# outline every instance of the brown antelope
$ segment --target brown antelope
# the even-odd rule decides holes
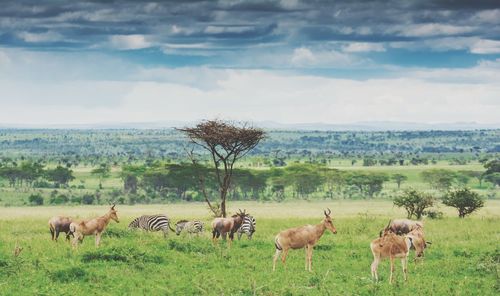
[[[411,236],[399,236],[394,233],[390,227],[386,227],[383,232],[382,236],[372,241],[370,246],[374,259],[371,268],[372,278],[376,281],[378,281],[378,276],[377,269],[379,264],[382,259],[389,258],[390,260],[390,277],[389,282],[393,283],[394,261],[395,257],[401,259],[405,282],[407,279],[407,273],[408,257],[409,251],[413,244]]]
[[[52,240],[57,241],[60,232],[64,232],[66,235],[66,240],[70,240],[70,235],[74,235],[73,234],[70,230],[70,225],[72,221],[73,220],[69,217],[59,216],[53,216],[48,222]]]
[[[227,240],[226,239],[228,232],[230,240],[229,243],[230,245],[234,238],[234,233],[238,230],[241,225],[246,214],[246,210],[242,212],[240,208],[239,212],[229,218],[215,218],[212,223],[212,235],[213,233],[212,240],[215,242],[218,237],[222,236],[223,240]]]
[[[406,219],[393,219],[395,220],[390,220],[388,226],[385,228],[390,228],[392,232],[396,234],[397,235],[403,235],[408,233],[415,229],[419,228],[423,229],[423,225],[424,226],[422,221],[417,221]],[[380,238],[385,229],[380,231],[379,236]]]
[[[328,214],[325,210],[324,213],[325,217],[322,222],[316,225],[307,225],[282,231],[275,237],[275,242],[276,252],[273,259],[273,271],[275,271],[276,262],[283,250],[282,262],[286,269],[286,259],[289,249],[298,249],[305,248],[306,257],[305,260],[305,269],[312,272],[312,255],[314,246],[324,233],[327,228],[334,234],[338,233],[330,216],[332,210],[328,209]]]
[[[424,255],[424,251],[427,247],[428,244],[433,244],[430,242],[425,240],[424,233],[422,228],[416,228],[409,233],[405,236],[412,238],[412,249],[415,249],[415,253],[416,257],[415,256],[414,261],[417,261],[418,258],[423,259]]]
[[[117,212],[113,204],[109,211],[104,215],[100,217],[89,220],[78,222],[72,222],[70,225],[70,231],[74,234],[73,245],[75,248],[77,245],[77,243],[83,241],[84,236],[89,235],[95,235],[95,243],[97,248],[100,243],[100,239],[103,232],[111,220],[113,220],[119,223]]]

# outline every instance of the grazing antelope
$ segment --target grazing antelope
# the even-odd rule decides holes
[[[131,229],[136,228],[142,229],[148,231],[162,231],[164,236],[167,237],[169,229],[174,232],[170,225],[170,219],[165,215],[160,214],[156,215],[144,215],[139,217],[135,219],[127,226]]]
[[[414,249],[416,257],[414,259],[415,263],[416,262],[418,258],[423,259],[424,255],[424,251],[427,247],[427,245],[433,244],[430,242],[425,240],[424,233],[422,228],[416,228],[409,233],[405,236],[412,238],[412,248],[410,249]]]
[[[372,241],[370,246],[374,259],[371,265],[372,278],[376,281],[378,281],[378,276],[377,269],[379,264],[382,259],[389,258],[390,260],[390,277],[389,282],[393,283],[394,261],[395,257],[401,259],[405,282],[407,279],[407,273],[408,257],[409,251],[413,244],[411,236],[399,236],[394,233],[390,227],[386,227],[383,232],[382,236]]]
[[[390,228],[392,232],[396,234],[397,235],[403,235],[408,233],[415,229],[419,228],[423,229],[423,225],[424,226],[422,221],[417,221],[406,219],[393,219],[395,220],[390,220],[388,226],[385,228]],[[379,236],[380,237],[382,237],[382,233],[383,233],[385,229],[380,231]]]
[[[239,229],[246,215],[245,211],[241,211],[241,208],[238,213],[228,218],[215,218],[212,223],[212,240],[215,242],[221,235],[224,241],[228,233],[230,239],[229,243],[230,245],[234,238],[234,233]]]
[[[252,239],[253,234],[256,230],[256,221],[254,217],[247,214],[243,220],[242,224],[238,230],[237,232],[238,234],[238,239],[240,240],[243,233],[247,234],[248,239]]]
[[[60,216],[55,216],[48,220],[50,234],[51,232],[51,238],[53,241],[57,241],[60,232],[64,232],[66,235],[66,240],[70,241],[70,235],[74,236],[73,235],[73,234],[70,230],[70,225],[72,221],[72,218],[68,217]]]
[[[176,226],[176,234],[180,236],[181,232],[185,230],[188,234],[194,234],[192,233],[198,234],[203,233],[203,222],[197,220],[193,221],[181,220],[175,224]]]
[[[83,241],[84,236],[89,235],[95,235],[95,243],[97,248],[100,243],[100,239],[103,232],[111,220],[113,220],[119,223],[119,221],[114,203],[106,214],[100,217],[89,220],[77,222],[72,222],[70,225],[70,230],[74,235],[73,243],[73,247],[76,247],[79,242]]]
[[[275,237],[275,242],[276,252],[273,259],[273,271],[275,271],[276,262],[282,252],[283,252],[282,261],[286,269],[286,259],[289,249],[298,249],[305,248],[306,257],[305,264],[305,269],[312,272],[312,255],[314,246],[324,233],[327,228],[334,234],[338,233],[330,216],[332,210],[328,209],[328,214],[325,210],[324,213],[325,217],[322,222],[316,225],[307,225],[282,231]]]

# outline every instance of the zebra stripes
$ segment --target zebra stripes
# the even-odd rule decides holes
[[[160,215],[144,215],[139,217],[135,219],[129,224],[128,228],[137,228],[142,229],[148,231],[162,231],[165,237],[168,235],[168,230],[174,231],[170,225],[170,219],[165,215],[158,214]]]
[[[256,230],[256,221],[254,217],[249,215],[246,215],[240,227],[237,232],[238,234],[238,239],[241,239],[242,234],[244,233],[247,235],[248,239],[251,239],[253,234]]]
[[[197,233],[195,234],[202,233],[203,233],[203,222],[197,220],[193,221],[181,220],[176,223],[176,235],[180,235],[183,230],[190,234]]]

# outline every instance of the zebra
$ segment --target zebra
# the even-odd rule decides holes
[[[173,233],[174,231],[170,225],[170,219],[165,215],[160,214],[156,215],[144,215],[137,218],[132,221],[129,225],[129,229],[136,228],[142,229],[148,231],[157,231],[161,230],[164,234],[164,238],[168,236],[168,232],[169,228]]]
[[[197,220],[191,221],[184,220],[180,220],[175,224],[176,226],[176,235],[180,235],[183,230],[190,234],[197,233],[195,234],[203,233],[203,229],[204,227],[203,222]]]
[[[253,234],[256,230],[256,221],[254,217],[249,215],[246,215],[240,227],[237,232],[238,234],[238,239],[240,240],[243,233],[246,233],[248,239],[251,239]]]

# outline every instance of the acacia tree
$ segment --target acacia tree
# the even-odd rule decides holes
[[[462,188],[447,192],[442,199],[443,204],[448,206],[455,207],[458,211],[459,217],[463,218],[484,206],[484,201],[480,197],[478,193],[472,191],[468,188]]]
[[[407,180],[408,178],[407,176],[402,174],[396,173],[397,174],[393,174],[391,178],[395,181],[398,187],[398,191],[400,189],[401,183]]]
[[[403,194],[395,198],[393,202],[396,206],[405,208],[407,212],[407,216],[410,220],[414,215],[417,219],[420,219],[424,213],[425,209],[433,206],[435,198],[431,195],[410,188],[410,189],[405,190]]]
[[[202,192],[207,203],[212,212],[217,216],[221,216],[226,217],[226,198],[230,187],[235,162],[239,160],[255,147],[265,136],[265,132],[261,129],[252,127],[245,124],[239,126],[233,123],[221,120],[209,120],[200,122],[194,127],[179,128],[178,130],[184,133],[189,138],[191,142],[205,149],[210,153],[215,169],[216,180],[218,184],[220,195],[220,202],[217,206],[211,203],[206,190],[202,187]],[[197,164],[192,152],[189,155],[193,164]],[[200,177],[200,184],[204,180]]]
[[[103,189],[102,184],[103,179],[108,178],[110,175],[111,170],[110,166],[106,163],[101,163],[98,167],[92,170],[91,173],[93,175],[97,175],[99,179],[99,189]]]

